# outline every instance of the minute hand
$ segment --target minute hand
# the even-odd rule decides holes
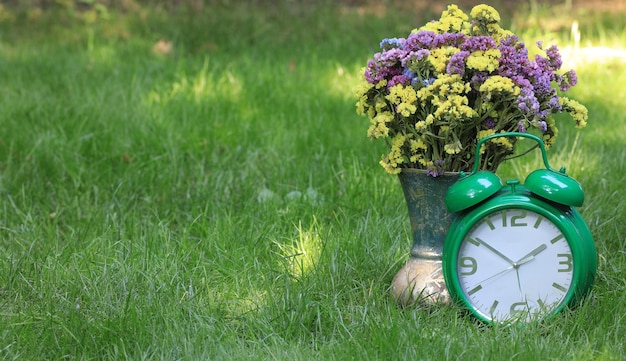
[[[476,241],[483,245],[495,254],[497,255],[508,262],[510,264],[513,266],[516,266],[516,263],[497,250],[487,243],[481,239],[480,238],[476,238]]]

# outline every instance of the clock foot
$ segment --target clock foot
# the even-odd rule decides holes
[[[442,267],[441,260],[424,259],[411,257],[405,265],[396,275],[392,283],[391,291],[392,295],[399,305],[404,306],[408,306],[417,302],[420,306],[425,306],[437,304],[446,304],[452,302],[446,287],[442,271]]]

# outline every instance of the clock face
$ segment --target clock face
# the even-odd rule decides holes
[[[513,321],[526,322],[546,316],[562,304],[573,287],[574,267],[572,251],[564,235],[555,224],[540,214],[526,209],[508,209],[491,213],[475,224],[465,236],[460,245],[456,265],[456,273],[466,302],[485,319],[498,322]]]

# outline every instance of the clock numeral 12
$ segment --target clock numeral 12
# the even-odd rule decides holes
[[[509,221],[508,215],[506,211],[501,211],[502,228],[505,228],[509,226],[514,227],[526,227],[528,224],[524,222],[521,222],[521,220],[525,219],[527,215],[527,211],[521,209],[520,214],[511,216]],[[495,226],[489,217],[485,218],[485,222],[491,230],[495,230]],[[535,228],[539,227],[540,219],[535,223]]]

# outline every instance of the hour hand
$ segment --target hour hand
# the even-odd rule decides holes
[[[526,263],[532,260],[538,254],[547,248],[547,244],[542,244],[518,260],[515,264],[518,266],[522,264]]]
[[[476,237],[476,241],[483,245],[487,248],[492,252],[508,262],[510,264],[515,267],[517,264],[506,256],[490,245],[481,239]]]

